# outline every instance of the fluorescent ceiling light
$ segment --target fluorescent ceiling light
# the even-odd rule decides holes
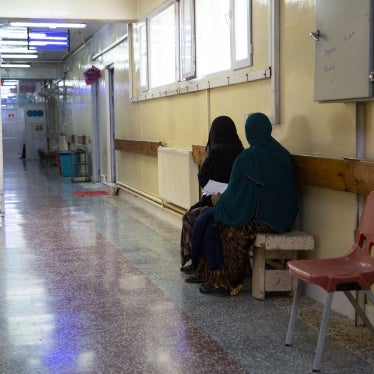
[[[30,66],[30,64],[1,64],[0,67],[3,68],[29,68]]]
[[[67,33],[62,36],[48,34],[50,35],[48,35],[42,32],[38,33],[34,32],[30,32],[29,35],[29,39],[32,40],[39,40],[58,41],[66,42],[68,39],[68,37],[64,35],[68,35]],[[64,34],[59,34],[62,35]]]
[[[44,28],[28,28],[28,49],[45,50],[62,50],[69,51],[70,44],[70,40],[69,29],[61,29],[57,30]]]
[[[38,58],[38,55],[36,54],[1,54],[1,57],[4,59],[15,59],[19,58],[28,59],[34,59]]]
[[[35,50],[29,50],[26,48],[19,47],[13,48],[0,46],[0,53],[4,54],[16,54],[14,53],[21,54],[35,54]]]
[[[30,41],[29,43],[30,49],[31,47],[44,46],[49,46],[47,45],[54,46],[68,46],[68,41],[53,41],[55,40],[47,41],[38,41],[34,40],[36,41]]]
[[[42,27],[51,28],[85,28],[87,24],[83,23],[48,23],[28,22],[10,22],[11,27],[12,26],[33,27],[39,27],[44,28]]]
[[[2,46],[27,46],[28,44],[27,39],[23,40],[2,40],[1,43]]]
[[[19,39],[23,40],[27,39],[27,28],[23,27],[24,28],[13,28],[9,27],[5,29],[0,29],[0,36],[3,40],[4,43],[4,39]]]

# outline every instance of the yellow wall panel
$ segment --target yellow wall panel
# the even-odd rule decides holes
[[[315,27],[315,0],[283,0],[280,4],[280,123],[273,126],[273,135],[293,153],[318,155],[326,157],[356,157],[356,103],[318,103],[314,101],[314,42],[308,35]],[[103,68],[110,63],[114,63],[115,81],[116,138],[161,141],[171,147],[190,149],[192,144],[206,144],[210,123],[218,115],[228,115],[234,120],[244,147],[248,146],[244,133],[245,113],[260,111],[272,116],[273,95],[271,78],[155,99],[150,99],[132,103],[129,96],[131,90],[128,52],[126,43],[96,61]],[[357,203],[355,194],[308,186],[300,186],[301,201],[300,228],[315,235],[317,239],[317,247],[312,256],[325,257],[344,253],[352,241],[357,212]],[[125,152],[117,152],[118,180],[157,196],[158,189],[157,158]],[[84,85],[81,75],[84,68],[91,63],[88,51],[73,61],[69,79],[75,84],[77,97],[71,98],[73,121],[76,131],[85,131],[90,128],[91,115],[90,92]],[[253,18],[254,70],[265,69],[269,64],[269,1],[253,0]],[[374,159],[374,102],[364,103],[366,116],[365,144],[367,159]],[[106,83],[100,82],[100,121],[105,125],[107,114],[105,107]],[[163,2],[158,0],[144,1],[139,2],[140,13],[147,14]],[[103,142],[106,136],[103,132]]]
[[[253,58],[253,64],[254,70],[262,69],[270,65],[268,53],[268,41],[269,37],[268,28],[269,15],[268,17],[269,5],[269,1],[258,0],[254,0],[252,3],[252,22],[253,44],[254,57]]]

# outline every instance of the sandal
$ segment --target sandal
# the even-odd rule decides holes
[[[181,271],[187,274],[194,274],[196,273],[196,269],[194,268],[192,264],[188,265],[186,265],[180,268],[180,272]]]
[[[199,288],[200,292],[204,294],[209,294],[223,296],[228,295],[228,293],[224,288],[220,287],[213,287],[215,286],[209,283],[203,283]]]
[[[185,279],[185,282],[188,283],[199,283],[201,284],[205,282],[205,279],[201,278],[203,277],[196,276],[192,276],[190,277]]]

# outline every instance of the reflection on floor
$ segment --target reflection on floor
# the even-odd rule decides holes
[[[119,196],[89,194],[85,196],[74,196],[73,191],[103,190],[103,185],[87,183],[72,183],[69,178],[60,177],[56,168],[29,161],[9,158],[4,160],[5,216],[2,220],[0,252],[0,373],[70,373],[189,373],[309,373],[314,355],[321,306],[310,300],[303,298],[301,318],[297,324],[293,348],[284,345],[291,301],[289,296],[270,296],[264,302],[251,298],[248,285],[237,297],[217,297],[199,294],[197,285],[184,283],[185,276],[179,270],[179,252],[180,218],[124,193]],[[322,369],[322,373],[374,373],[374,342],[367,329],[354,327],[351,320],[334,313],[331,320]]]

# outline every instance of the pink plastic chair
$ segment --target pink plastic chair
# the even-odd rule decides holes
[[[327,296],[324,308],[315,357],[314,357],[312,372],[319,372],[322,359],[327,328],[334,291],[343,291],[370,331],[374,335],[374,330],[373,326],[356,300],[352,295],[350,291],[355,290],[363,290],[372,303],[374,304],[374,296],[370,288],[374,283],[374,258],[370,252],[374,243],[374,191],[372,191],[367,198],[361,217],[352,248],[345,256],[336,258],[301,260],[292,260],[288,262],[287,266],[290,273],[297,278],[297,281],[289,323],[286,340],[286,345],[291,347],[296,319],[298,305],[301,292],[301,283],[304,282],[320,286],[327,292]]]

